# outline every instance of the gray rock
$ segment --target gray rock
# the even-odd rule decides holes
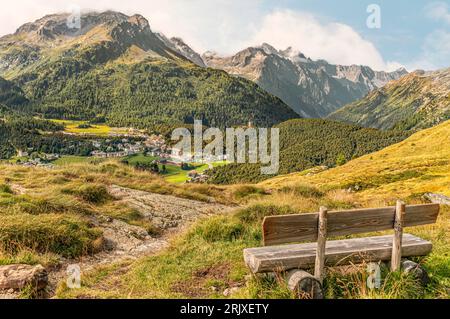
[[[426,271],[418,264],[412,261],[408,260],[404,260],[401,264],[401,267],[404,272],[408,274],[412,274],[413,276],[419,280],[422,285],[422,286],[426,286],[430,283],[430,279]]]
[[[445,205],[450,205],[450,198],[446,196],[439,194],[427,193],[423,196],[427,199],[433,203]]]
[[[48,281],[48,276],[47,272],[42,265],[33,266],[20,264],[16,264],[14,265],[0,266],[0,290],[20,290],[30,285],[33,289],[40,290],[44,289],[47,285]]]

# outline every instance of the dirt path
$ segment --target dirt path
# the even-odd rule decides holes
[[[89,271],[100,265],[104,265],[155,254],[168,246],[168,240],[191,224],[200,217],[209,216],[229,211],[231,207],[213,203],[208,203],[185,199],[172,196],[155,194],[116,186],[112,186],[109,190],[112,195],[127,205],[136,209],[155,225],[163,230],[162,236],[153,239],[142,227],[133,226],[121,221],[102,216],[93,218],[92,223],[103,230],[104,236],[108,249],[95,255],[84,257],[79,260],[64,260],[58,269],[49,273],[49,297],[53,295],[59,282],[67,278],[66,270],[68,265],[79,264],[82,273]]]

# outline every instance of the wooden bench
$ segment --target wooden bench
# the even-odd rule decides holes
[[[414,205],[408,206],[399,201],[396,207],[392,207],[328,212],[326,208],[321,208],[319,213],[292,215],[274,216],[266,217],[263,222],[263,242],[266,247],[244,249],[244,258],[247,265],[253,273],[259,273],[279,271],[288,271],[294,269],[308,269],[314,267],[314,278],[322,283],[324,266],[331,266],[368,261],[384,261],[391,260],[391,267],[393,271],[399,270],[401,257],[422,256],[431,252],[433,246],[430,242],[409,234],[403,234],[403,228],[407,227],[431,224],[436,222],[439,212],[439,204]],[[384,231],[394,229],[394,235],[335,240],[327,241],[327,238],[345,236],[378,231]],[[301,242],[311,242],[309,243],[297,244]]]

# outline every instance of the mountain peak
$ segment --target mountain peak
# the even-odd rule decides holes
[[[151,29],[148,20],[141,15],[137,14],[136,14],[132,16],[127,20],[131,23],[138,26],[140,29],[145,30],[151,31]]]
[[[371,91],[406,74],[406,69],[395,72],[377,72],[366,66],[351,65],[347,66],[331,64],[324,60],[315,61],[291,47],[280,51],[269,44],[264,43],[260,46],[247,48],[232,56],[226,57],[209,54],[204,54],[204,60],[208,66],[225,70],[231,74],[241,76],[257,83],[267,91],[280,98],[299,114],[305,117],[324,117],[345,105],[363,97]]]
[[[100,26],[105,26],[109,31],[120,25],[127,23],[134,28],[142,32],[151,32],[149,22],[142,15],[136,14],[132,16],[128,16],[122,13],[114,11],[96,12],[82,12],[80,19],[80,28],[73,28],[70,24],[71,15],[67,13],[55,14],[47,15],[33,22],[27,23],[17,29],[14,35],[27,35],[27,41],[33,41],[39,44],[39,41],[51,41],[61,37],[73,37],[85,34],[94,28]]]
[[[450,95],[450,69],[431,72],[417,71],[408,74],[396,80],[390,82],[382,88],[374,91],[363,99],[350,104],[330,115],[331,119],[353,123],[364,126],[385,129],[417,130],[432,126],[446,120],[450,119],[450,104],[447,102]]]
[[[258,48],[262,49],[265,53],[271,55],[269,54],[274,54],[278,55],[279,53],[277,49],[276,49],[271,45],[267,43],[264,43],[259,47]]]
[[[164,34],[160,33],[156,33],[156,36],[168,47],[200,67],[207,67],[203,59],[200,54],[193,50],[190,46],[186,44],[182,38],[178,37],[167,38]]]

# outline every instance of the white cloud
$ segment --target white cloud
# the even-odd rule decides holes
[[[231,0],[173,0],[169,1],[155,0],[73,0],[68,2],[57,0],[20,0],[3,4],[0,13],[0,34],[12,33],[21,24],[37,19],[46,14],[65,11],[75,4],[85,9],[102,10],[110,9],[130,14],[140,13],[148,19],[153,30],[160,31],[169,36],[180,36],[197,51],[213,50],[223,54],[232,54],[250,45],[256,45],[267,42],[280,49],[284,49],[291,46],[311,57],[317,59],[321,58],[333,63],[346,64],[359,64],[368,65],[378,70],[383,69],[391,70],[400,66],[398,62],[386,62],[373,44],[365,39],[349,26],[341,23],[323,22],[310,14],[287,10],[266,11],[268,6],[262,6],[263,0],[249,0],[245,1]]]
[[[408,69],[412,70],[416,69],[435,70],[449,66],[450,56],[450,31],[447,29],[436,29],[425,37],[421,50],[422,51],[416,60],[408,64]],[[425,13],[428,17],[446,24],[450,24],[450,6],[443,2],[435,2],[425,7]]]
[[[341,23],[319,21],[316,17],[310,14],[288,10],[280,10],[267,15],[263,20],[262,26],[252,40],[253,44],[267,42],[279,49],[284,49],[290,46],[302,52],[306,55],[314,59],[323,59],[328,60],[328,62],[347,65],[356,64],[367,65],[377,70],[383,70],[401,67],[401,64],[396,62],[385,62],[376,47],[369,41],[364,39],[353,29],[349,26]]]
[[[450,7],[447,3],[441,2],[436,2],[431,4],[426,7],[426,12],[427,16],[431,18],[439,21],[443,21],[449,24],[450,24]]]
[[[431,69],[431,70],[440,68],[444,66],[448,66],[450,59],[450,32],[443,30],[436,30],[430,34],[426,37],[425,42],[422,48],[423,52],[422,60],[429,64],[427,69]]]
[[[427,36],[422,47],[422,51],[418,58],[414,61],[408,64],[407,65],[407,69],[412,71],[417,69],[430,70],[435,70],[447,67],[449,67],[450,55],[450,32],[443,30],[436,30]]]

